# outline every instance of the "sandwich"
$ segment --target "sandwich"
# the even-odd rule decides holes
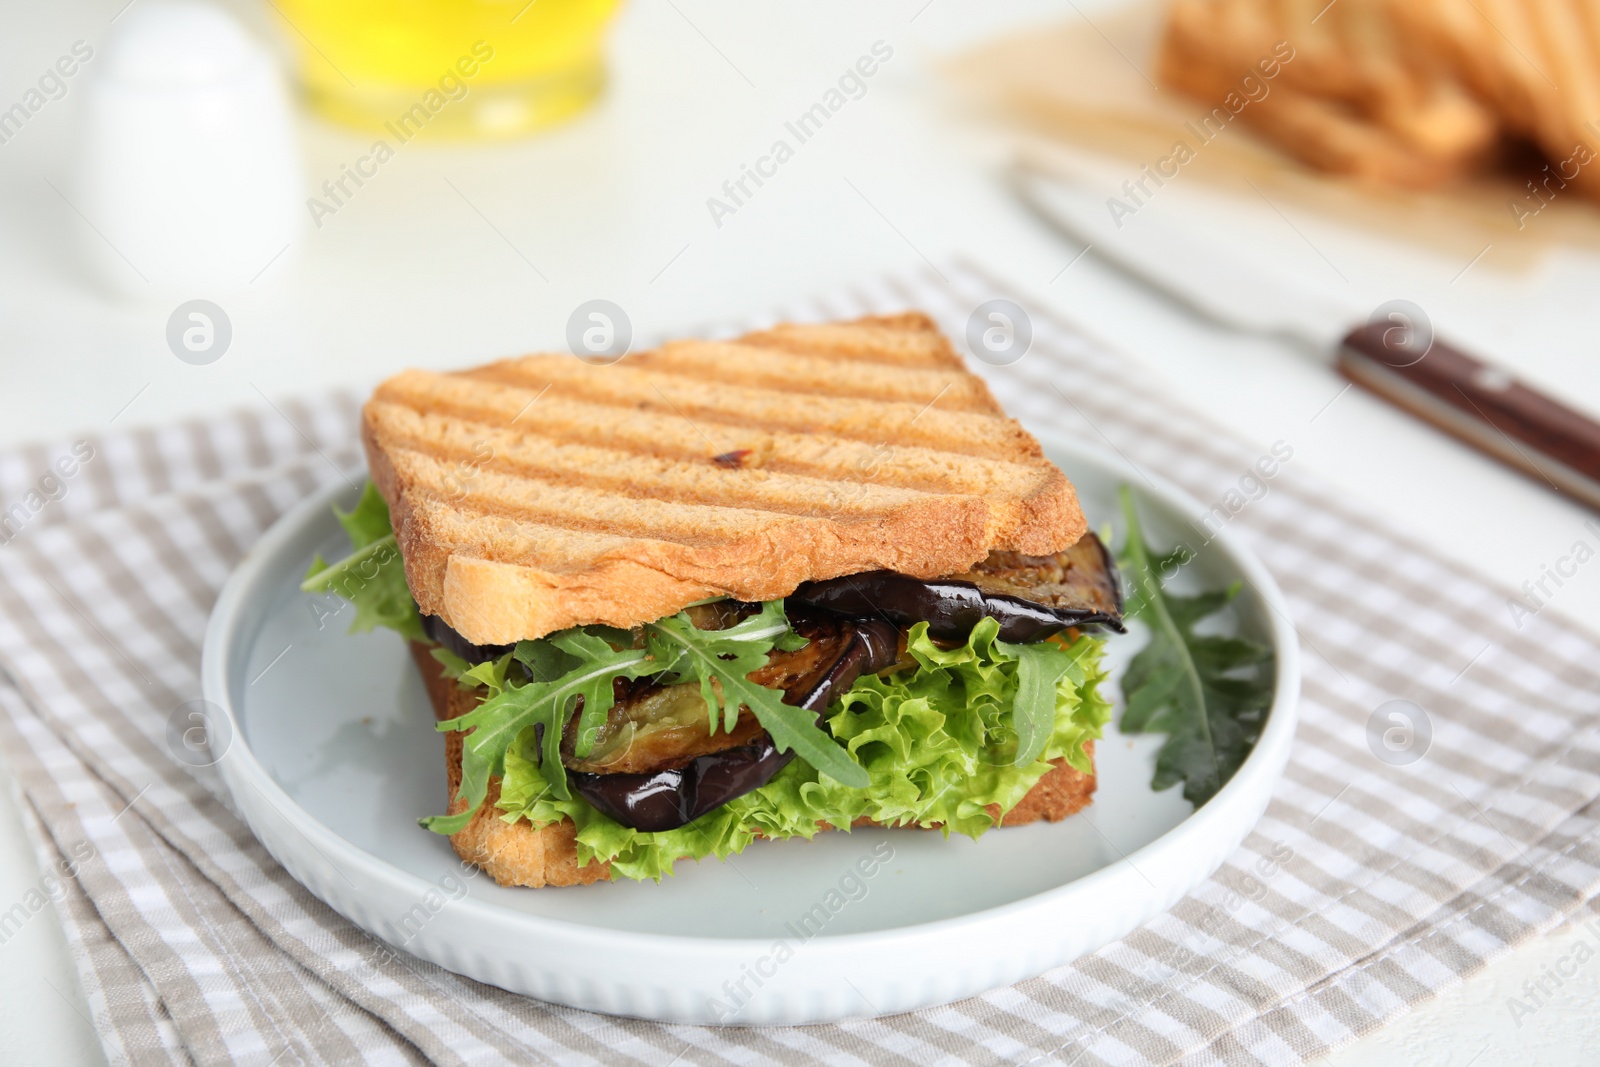
[[[1072,486],[1027,431],[1006,416],[927,316],[907,314],[820,325],[784,325],[727,342],[679,341],[599,367],[568,355],[533,355],[448,374],[409,370],[382,383],[363,409],[361,430],[371,481],[356,508],[340,515],[354,550],[336,563],[314,559],[303,589],[341,595],[357,607],[353,630],[387,626],[408,640],[443,733],[448,787],[443,812],[420,820],[503,885],[568,886],[619,878],[661,880],[681,859],[725,858],[755,843],[874,825],[979,835],[995,827],[1069,817],[1093,798],[1095,742],[1109,718],[1101,659],[1104,631],[1121,631],[1122,599],[1112,557],[1087,525]]]

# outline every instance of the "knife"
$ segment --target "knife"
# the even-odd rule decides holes
[[[1105,196],[1086,183],[1024,160],[1012,170],[1016,191],[1034,212],[1121,270],[1209,320],[1239,332],[1283,337],[1328,361],[1346,379],[1520,471],[1546,483],[1591,508],[1600,509],[1600,423],[1516,379],[1511,374],[1436,338],[1423,310],[1406,301],[1390,301],[1369,314],[1353,304],[1233,255],[1224,247],[1166,219],[1113,218]]]

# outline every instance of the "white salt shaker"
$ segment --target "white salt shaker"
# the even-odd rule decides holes
[[[85,105],[75,188],[92,231],[84,233],[86,247],[105,281],[117,292],[156,299],[187,298],[259,284],[289,262],[303,219],[303,172],[283,78],[271,57],[226,11],[195,0],[135,4],[119,21],[104,50]]]

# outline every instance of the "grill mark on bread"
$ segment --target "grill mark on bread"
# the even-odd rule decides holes
[[[627,357],[628,366],[655,373],[791,393],[927,405],[936,401],[942,410],[972,412],[1004,417],[985,384],[957,369],[912,367],[858,362],[850,366],[848,374],[842,374],[840,359],[744,343],[687,341],[669,343],[656,350]]]
[[[451,376],[408,371],[383,384],[367,409],[376,414],[393,407],[483,428],[473,444],[505,432],[551,445],[568,443],[602,447],[620,454],[670,457],[697,465],[712,462],[716,456],[738,451],[747,453],[740,467],[809,476],[834,482],[870,483],[901,489],[935,493],[1027,493],[1038,490],[1046,480],[1039,464],[987,458],[922,446],[865,441],[821,433],[792,433],[753,427],[711,427],[719,436],[710,443],[679,415],[575,400],[534,389],[508,386],[486,394]]]
[[[464,547],[492,544],[497,550],[491,558],[508,563],[535,561],[554,572],[580,573],[582,569],[633,547],[638,542],[649,542],[651,550],[672,552],[734,544],[752,532],[759,532],[772,523],[754,523],[737,531],[706,531],[691,537],[656,536],[646,523],[638,523],[628,533],[610,533],[598,519],[587,525],[574,522],[545,522],[542,515],[518,508],[508,515],[503,507],[474,497],[459,501],[445,500],[423,491],[417,497],[417,508],[429,522],[432,537]]]
[[[894,509],[924,501],[931,495],[970,495],[940,487],[932,491],[883,483],[866,476],[858,480],[811,476],[782,470],[745,468],[746,454],[735,463],[712,457],[710,470],[702,457],[686,460],[645,451],[624,452],[526,435],[390,404],[374,404],[367,415],[394,451],[430,455],[442,465],[426,477],[426,486],[435,497],[458,498],[483,491],[481,475],[491,471],[526,483],[512,488],[516,498],[537,490],[538,484],[554,481],[600,490],[626,498],[668,497],[693,504],[754,509],[792,515],[845,515],[846,521],[875,519]],[[1015,507],[996,509],[998,517],[1012,522],[1019,517]],[[1038,471],[1028,470],[1028,483],[1038,485]]]
[[[725,385],[642,366],[594,368],[566,356],[510,361],[449,375],[410,370],[383,383],[364,410],[362,434],[373,479],[388,503],[410,586],[420,606],[478,644],[504,644],[587,622],[627,626],[672,614],[694,600],[721,593],[752,601],[782,598],[802,582],[883,568],[924,578],[961,572],[997,548],[1045,556],[1073,544],[1087,528],[1071,486],[1021,427],[998,412],[946,410],[951,393],[967,404],[988,394],[923,315],[818,327],[781,327],[754,340],[767,348],[804,354],[769,359],[768,370],[789,364],[799,372],[792,390]],[[958,384],[918,403],[806,392],[802,378],[846,377],[866,365],[868,378],[884,368],[917,368]],[[714,461],[738,453],[737,469]],[[448,480],[465,465],[464,487]]]
[[[894,512],[864,517],[859,523],[842,523],[823,517],[618,496],[587,489],[547,484],[548,498],[536,507],[507,490],[522,481],[495,472],[486,477],[486,490],[455,497],[435,492],[426,478],[426,466],[432,458],[396,448],[391,454],[394,473],[411,485],[410,507],[429,523],[431,536],[465,545],[487,542],[519,542],[527,547],[494,557],[512,562],[536,558],[551,568],[570,562],[573,570],[612,555],[638,541],[650,541],[654,550],[676,548],[697,549],[733,546],[753,535],[775,535],[781,527],[796,527],[795,533],[839,542],[859,540],[871,544],[879,538],[849,531],[850,526],[870,527],[934,510],[950,525],[951,538],[981,530],[984,506],[980,499],[930,495]],[[463,529],[462,522],[475,524],[471,530]],[[587,504],[591,510],[572,510]]]
[[[598,369],[566,356],[529,356],[461,373],[487,390],[497,384],[537,390],[549,386],[550,394],[569,396],[598,404],[675,414],[695,425],[712,441],[724,425],[822,433],[873,443],[889,439],[987,458],[1039,455],[1036,442],[1011,419],[985,413],[941,410],[937,404],[867,400],[851,397],[828,397],[814,406],[796,402],[802,392],[729,385],[703,379],[653,373],[621,364]]]
[[[849,363],[863,361],[900,366],[965,370],[964,365],[947,340],[920,312],[847,323],[805,324],[782,324],[767,330],[746,335],[740,341]]]
[[[464,492],[451,492],[444,479],[453,469],[430,455],[400,446],[388,449],[396,471],[418,493],[446,505],[523,518],[554,528],[601,531],[625,531],[630,535],[689,544],[730,540],[778,523],[877,522],[893,512],[933,498],[924,493],[906,497],[893,507],[851,509],[847,501],[834,510],[833,519],[815,517],[816,507],[806,511],[769,509],[748,498],[725,504],[689,502],[642,493],[630,495],[599,488],[481,468]],[[983,501],[970,498],[974,508],[983,509]]]
[[[759,581],[781,572],[808,573],[818,565],[814,557],[823,554],[845,560],[846,572],[899,563],[900,552],[880,535],[883,528],[938,520],[953,541],[982,542],[987,510],[979,498],[923,497],[901,508],[852,523],[820,517],[617,496],[579,487],[541,485],[542,497],[516,492],[528,483],[496,472],[484,474],[484,489],[453,500],[434,491],[428,477],[433,458],[397,448],[389,453],[395,474],[412,485],[412,507],[433,541],[470,549],[492,544],[491,558],[504,562],[535,564],[554,573],[576,574],[607,559],[665,559],[671,572],[706,580],[718,569],[736,565],[757,568]]]

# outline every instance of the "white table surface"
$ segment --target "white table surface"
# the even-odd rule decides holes
[[[1295,465],[1335,483],[1380,518],[1513,588],[1567,551],[1591,515],[1353,390],[1311,421],[1343,387],[1333,374],[1274,341],[1241,338],[1205,325],[1141,290],[1090,256],[1062,273],[1079,249],[1054,238],[1011,200],[998,180],[1009,142],[966,117],[931,72],[932,60],[998,32],[1043,21],[1091,17],[1115,3],[1012,2],[1003,12],[954,0],[903,0],[871,6],[835,0],[746,5],[730,0],[636,0],[614,28],[612,89],[597,111],[541,138],[489,148],[407,147],[341,211],[298,243],[280,276],[243,295],[218,297],[234,323],[232,349],[212,366],[183,365],[165,348],[164,324],[176,301],[115,301],[87,278],[79,247],[94,235],[43,179],[68,189],[76,87],[0,151],[0,445],[85,431],[152,423],[339,384],[367,384],[405,365],[453,366],[563,343],[566,318],[580,302],[601,296],[621,304],[644,333],[760,310],[847,282],[961,253],[996,266],[1153,369],[1155,377],[1254,442],[1291,441]],[[1235,244],[1370,307],[1399,295],[1426,306],[1441,331],[1590,411],[1600,411],[1600,362],[1592,357],[1600,256],[1557,248],[1532,270],[1506,274],[1491,253],[1471,268],[1289,211],[1294,226],[1258,202],[1217,202],[1178,181],[1162,193],[1164,210],[1201,212],[1226,226]],[[1553,1006],[1518,1028],[1505,1000],[1569,948],[1574,935],[1559,932],[1526,946],[1441,998],[1324,1062],[1339,1064],[1593,1063],[1600,1043],[1600,968],[1588,967],[1559,991]],[[59,924],[45,913],[0,947],[0,1063],[101,1063]],[[0,106],[8,106],[76,39],[99,45],[123,0],[34,4],[0,1]],[[880,38],[895,49],[862,100],[852,102],[737,214],[716,227],[704,203]],[[39,878],[9,790],[0,792],[0,909]],[[320,184],[371,142],[308,119],[301,125],[310,185]],[[1546,610],[1592,626],[1600,617],[1600,567],[1571,578]]]

